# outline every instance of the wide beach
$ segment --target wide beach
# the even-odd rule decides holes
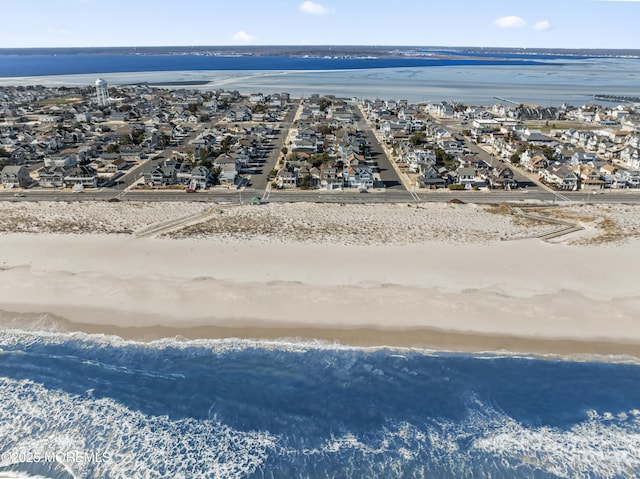
[[[1,321],[4,327],[113,334],[127,338],[145,340],[167,337],[323,340],[361,346],[388,346],[467,351],[504,351],[548,354],[640,356],[640,292],[634,279],[640,266],[637,253],[640,210],[634,206],[576,206],[543,210],[544,215],[569,219],[583,225],[584,231],[549,243],[534,237],[553,229],[553,225],[512,215],[507,208],[446,203],[377,205],[278,204],[214,208],[203,221],[154,237],[135,236],[151,225],[207,211],[210,205],[195,203],[71,203],[63,205],[44,203],[0,204],[4,221],[0,239],[3,249],[0,294]]]

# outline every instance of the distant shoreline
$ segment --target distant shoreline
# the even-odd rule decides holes
[[[209,63],[208,57],[192,57],[196,63],[179,55],[154,58],[152,64],[140,65],[141,56],[131,55],[114,60],[104,56],[93,55],[90,66],[81,66],[91,72],[69,74],[62,70],[19,75],[0,64],[0,87],[39,85],[50,87],[92,87],[97,78],[103,78],[112,86],[145,83],[151,86],[170,88],[216,89],[235,90],[247,95],[257,92],[266,94],[288,92],[293,97],[305,97],[315,93],[333,95],[340,98],[403,99],[413,103],[452,101],[472,105],[491,105],[496,103],[495,97],[507,98],[519,103],[552,106],[589,104],[594,102],[593,93],[602,93],[616,97],[637,96],[637,85],[633,80],[640,72],[640,63],[637,59],[601,57],[586,60],[576,57],[569,59],[534,59],[522,53],[520,63],[504,59],[497,63],[476,58],[467,62],[455,59],[450,60],[402,58],[405,67],[379,60],[376,66],[364,59],[277,58],[273,61],[266,57],[247,57],[213,60],[225,63],[224,69]],[[39,69],[43,62],[34,56],[21,59]],[[82,65],[83,57],[68,55],[64,61]],[[135,64],[137,71],[122,73],[128,64]]]

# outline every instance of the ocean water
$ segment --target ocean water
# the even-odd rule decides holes
[[[128,342],[114,337],[4,330],[0,334],[0,477],[91,478],[544,478],[624,478],[640,476],[640,365],[634,363],[446,353],[412,350],[351,348],[328,344],[226,340],[191,341],[172,339],[148,343]]]
[[[338,58],[275,56],[209,56],[186,54],[182,55],[112,54],[79,53],[71,54],[54,50],[49,53],[22,55],[0,53],[0,76],[5,77],[82,74],[87,73],[124,72],[201,70],[205,71],[226,70],[325,70],[387,68],[433,66],[448,66],[481,64],[496,65],[534,65],[539,64],[535,59],[523,57],[506,59],[499,58],[487,59],[463,58]]]
[[[593,94],[626,95],[637,96],[640,82],[640,58],[541,54],[477,54],[429,51],[434,54],[446,54],[449,58],[408,58],[349,58],[244,56],[164,55],[85,53],[66,54],[63,50],[27,55],[0,53],[0,85],[42,84],[52,86],[92,86],[99,75],[111,84],[181,82],[210,82],[205,85],[196,85],[202,89],[236,89],[245,95],[254,92],[270,93],[286,91],[297,97],[318,93],[350,98],[404,99],[414,102],[456,101],[486,105],[498,102],[496,96],[520,103],[555,106],[567,103],[577,106],[593,102]]]

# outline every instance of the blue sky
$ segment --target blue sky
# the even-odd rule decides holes
[[[640,49],[639,21],[640,17],[640,0],[367,0],[224,0],[55,0],[3,0],[1,10],[3,21],[0,30],[0,47],[54,47],[200,45],[311,45],[315,44],[376,45],[422,45],[548,48],[621,48]]]

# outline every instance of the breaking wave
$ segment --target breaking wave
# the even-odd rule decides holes
[[[636,364],[576,362],[512,356],[470,355],[377,349],[362,349],[311,343],[164,340],[153,343],[133,343],[110,337],[73,334],[2,331],[0,335],[0,478],[168,477],[223,478],[466,478],[623,478],[640,475],[640,368]]]

